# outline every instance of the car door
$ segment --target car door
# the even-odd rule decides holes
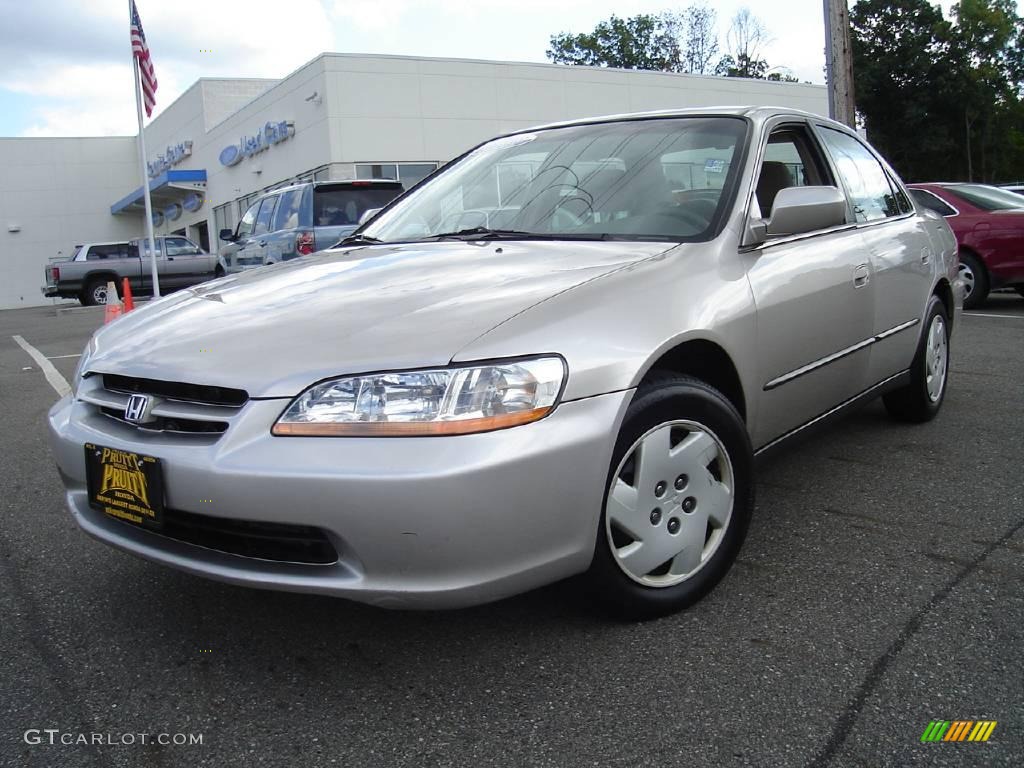
[[[169,236],[164,239],[164,248],[167,265],[167,272],[174,275],[176,280],[183,286],[193,285],[211,278],[213,272],[209,256],[197,245],[184,237],[178,236]]]
[[[875,341],[870,350],[868,384],[880,382],[908,368],[914,356],[924,312],[931,289],[932,261],[940,255],[933,253],[932,243],[925,229],[925,221],[916,215],[907,195],[897,178],[864,143],[852,134],[819,124],[816,128],[851,201],[854,216],[868,249],[874,286],[874,312],[873,333]]]
[[[238,263],[246,266],[261,265],[265,263],[265,256],[267,251],[268,241],[267,236],[271,229],[273,217],[278,199],[278,195],[269,195],[260,201],[251,235],[241,249],[238,255]]]
[[[754,428],[755,445],[761,446],[805,424],[861,392],[865,386],[874,316],[874,291],[867,248],[848,211],[846,224],[799,235],[773,237],[747,251],[749,260],[748,277],[757,312],[757,361],[761,399]],[[835,176],[807,122],[788,121],[774,125],[761,148],[757,185],[750,201],[750,216],[769,218],[776,194],[783,188],[803,185],[838,186]]]

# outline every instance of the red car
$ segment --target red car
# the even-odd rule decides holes
[[[993,288],[1012,287],[1024,298],[1024,197],[1006,190],[981,184],[961,183],[929,183],[908,185],[916,205],[935,211],[946,218],[959,242],[960,271],[965,287],[964,307],[970,309],[981,305]]]

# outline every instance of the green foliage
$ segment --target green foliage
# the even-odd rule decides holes
[[[677,72],[685,71],[680,42],[681,22],[678,16],[668,13],[655,15],[642,14],[625,20],[613,15],[608,21],[600,22],[592,33],[573,34],[562,33],[551,37],[547,56],[555,63]]]
[[[1024,128],[1021,88],[1024,71],[1022,23],[1013,0],[965,0],[953,8],[953,21],[944,18],[940,8],[924,0],[860,0],[851,11],[852,42],[857,107],[863,116],[871,139],[908,181],[949,180],[1001,181],[1024,177]]]

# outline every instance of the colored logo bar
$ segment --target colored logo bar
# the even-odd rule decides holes
[[[921,736],[921,742],[987,742],[997,725],[997,721],[949,721],[939,720],[930,722]]]

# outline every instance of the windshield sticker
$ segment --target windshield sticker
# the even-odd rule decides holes
[[[707,173],[714,173],[719,174],[724,172],[725,168],[725,159],[707,159],[703,170]]]

